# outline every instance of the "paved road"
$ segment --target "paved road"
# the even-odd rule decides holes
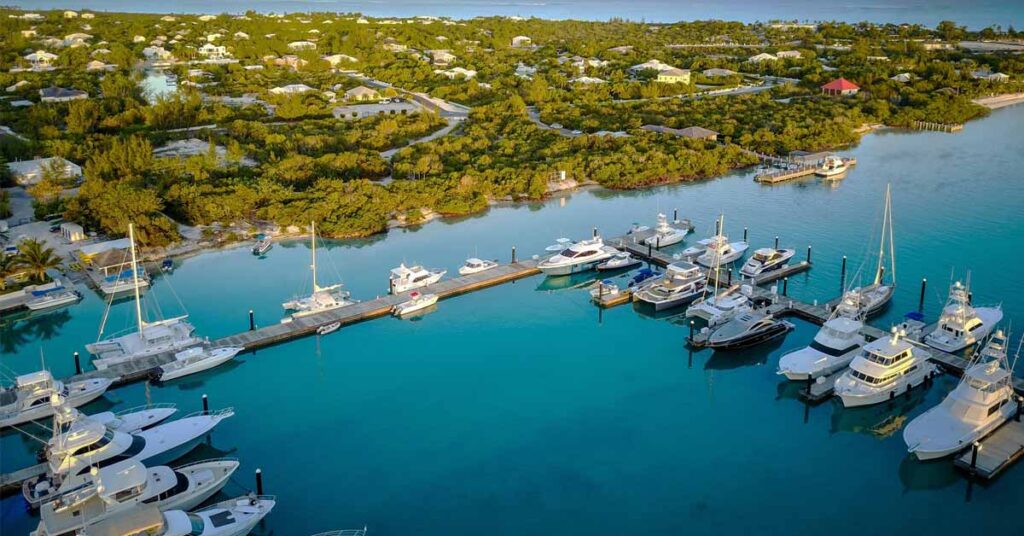
[[[461,122],[450,118],[445,120],[447,121],[447,126],[428,135],[411,141],[403,146],[394,148],[381,152],[380,156],[386,160],[390,161],[395,154],[406,147],[421,143],[427,142],[447,135],[453,131]]]

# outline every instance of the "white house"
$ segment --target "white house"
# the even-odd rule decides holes
[[[142,52],[143,56],[148,59],[160,59],[165,60],[170,59],[173,57],[170,51],[158,46],[151,46],[143,49]]]
[[[757,55],[756,55],[749,58],[748,61],[752,63],[760,63],[768,61],[777,61],[778,57],[772,54],[766,53],[762,53]]]
[[[249,35],[248,34],[244,32],[238,31],[233,34],[233,37],[237,40],[245,40],[249,39]]]
[[[350,101],[372,101],[379,100],[381,97],[378,91],[362,86],[358,86],[348,90],[344,94],[345,100]]]
[[[71,162],[59,157],[50,157],[23,161],[13,162],[9,162],[7,165],[17,184],[25,186],[36,184],[42,179],[42,172],[45,166],[63,164],[63,170],[66,178],[75,179],[82,176],[82,168]]]
[[[315,90],[306,84],[290,84],[284,86],[276,87],[270,90],[271,93],[280,95],[281,94],[299,94]]]
[[[227,51],[226,47],[221,45],[217,45],[207,42],[196,51],[201,55],[213,59],[229,57],[231,56]]]
[[[511,42],[511,46],[517,48],[528,47],[532,46],[532,39],[527,36],[520,35],[512,38]]]
[[[432,59],[432,63],[436,65],[446,65],[454,62],[458,59],[455,55],[444,49],[439,49],[437,50],[430,50],[428,53]]]
[[[108,64],[98,60],[93,60],[86,64],[85,70],[89,72],[102,71],[111,71],[116,69],[116,65],[112,64]]]
[[[68,10],[63,12],[63,16],[65,19],[69,19],[78,18],[79,14],[77,12],[70,10]]]
[[[357,58],[344,54],[334,54],[330,55],[326,55],[322,57],[323,60],[329,63],[332,67],[336,67],[343,62],[353,63],[358,62]]]
[[[703,76],[710,78],[725,77],[732,76],[737,74],[736,72],[728,69],[720,68],[710,68],[702,71]]]
[[[145,36],[139,35],[135,35],[133,38],[133,43],[145,43],[147,39]]]
[[[606,83],[606,81],[600,78],[594,77],[583,76],[570,80],[570,83],[587,85],[602,84]]]
[[[216,19],[218,17],[215,15],[203,15],[199,17],[198,16],[198,20],[206,22],[211,21]]]
[[[801,58],[802,56],[801,52],[797,50],[787,50],[785,51],[780,51],[775,54],[776,58],[797,59]]]
[[[316,50],[316,44],[310,41],[294,41],[287,44],[288,48],[295,51],[310,50]]]
[[[33,68],[49,68],[53,62],[59,57],[55,54],[42,50],[38,50],[23,57],[24,59],[30,63]]]
[[[656,59],[652,59],[646,62],[632,66],[628,70],[635,74],[644,71],[652,70],[659,72],[665,71],[671,69],[675,69],[675,67],[664,63]]]
[[[890,80],[895,81],[901,83],[907,83],[913,80],[913,75],[910,73],[904,72],[906,73],[900,73],[890,78]]]
[[[435,70],[434,73],[447,77],[449,79],[463,78],[468,80],[473,78],[477,75],[477,71],[460,67],[455,67],[447,70]]]

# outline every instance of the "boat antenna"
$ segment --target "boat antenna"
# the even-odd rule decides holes
[[[1018,361],[1020,356],[1021,350],[1022,345],[1024,345],[1024,337],[1021,337],[1018,342],[1018,346],[1014,356],[1013,362],[1009,366],[1009,371],[1012,379],[1013,372]]]
[[[138,268],[135,248],[134,231],[134,224],[129,222],[128,226],[132,264],[131,265],[134,291],[136,316],[137,318],[138,332],[140,339],[144,339],[144,323],[142,315],[140,291],[137,272]]]
[[[311,221],[311,245],[312,263],[311,267],[312,273],[312,284],[314,293],[319,290],[317,282],[317,269],[316,246],[316,238],[315,221]]]

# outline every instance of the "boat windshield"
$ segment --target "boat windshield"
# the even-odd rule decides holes
[[[856,344],[852,344],[844,348],[835,348],[821,344],[816,341],[812,341],[809,346],[813,349],[830,356],[837,357],[846,353],[856,347]]]
[[[899,362],[910,356],[911,352],[910,349],[906,349],[894,356],[885,356],[869,351],[865,353],[865,358],[870,361],[887,367]]]
[[[202,535],[205,530],[205,523],[204,519],[194,514],[188,514],[188,517],[191,527],[190,535],[197,536]]]

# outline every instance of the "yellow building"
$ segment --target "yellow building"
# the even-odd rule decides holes
[[[662,83],[669,83],[674,84],[676,83],[689,84],[691,79],[691,75],[690,71],[676,68],[671,68],[659,72],[656,81]]]

